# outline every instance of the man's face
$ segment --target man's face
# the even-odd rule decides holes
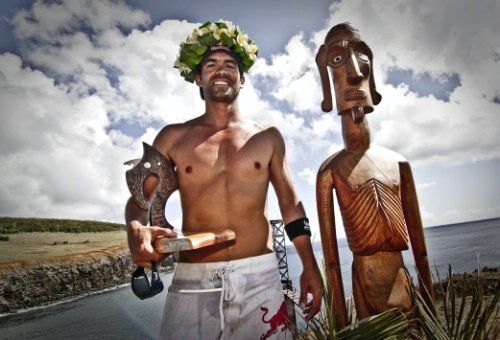
[[[196,84],[202,87],[205,98],[205,100],[209,100],[227,102],[232,102],[237,98],[240,89],[244,83],[244,77],[241,77],[237,62],[228,54],[224,52],[215,52],[204,59],[201,65],[200,72],[195,77]]]
[[[365,112],[371,112],[373,109],[373,104],[371,96],[369,80],[371,67],[365,43],[357,43],[352,41],[352,35],[348,33],[338,33],[327,45],[327,54],[328,65],[332,75],[336,100],[337,109],[339,113],[350,109],[354,107],[361,107],[365,108]]]

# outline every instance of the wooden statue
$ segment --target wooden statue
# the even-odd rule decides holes
[[[349,247],[353,254],[352,275],[353,291],[358,319],[377,314],[393,307],[408,311],[412,306],[409,277],[403,262],[402,252],[408,249],[411,242],[422,293],[433,298],[432,284],[416,192],[410,166],[406,159],[397,153],[382,147],[370,146],[370,132],[365,114],[373,111],[375,105],[381,101],[381,95],[376,91],[372,68],[372,51],[360,38],[358,30],[349,24],[345,23],[334,26],[327,35],[316,56],[316,62],[321,76],[324,98],[321,109],[326,112],[332,111],[332,98],[327,66],[332,76],[338,113],[341,117],[344,148],[327,159],[320,168],[317,179],[317,202],[323,249],[328,277],[333,293],[333,301],[339,327],[347,327],[347,317],[336,235],[333,201],[333,190],[335,190],[343,221]]]

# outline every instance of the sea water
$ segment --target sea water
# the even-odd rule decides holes
[[[438,278],[445,279],[450,265],[454,273],[471,272],[479,268],[488,267],[500,267],[500,218],[432,227],[424,229],[429,262],[434,281]],[[340,264],[345,294],[352,295],[351,274],[352,254],[348,247],[346,239],[338,239]],[[295,289],[299,289],[299,279],[302,268],[298,255],[292,245],[287,245],[287,258],[290,278]],[[416,271],[411,248],[403,253],[403,259],[412,277],[416,279]],[[323,262],[323,255],[321,242],[313,242],[313,249],[321,269]]]

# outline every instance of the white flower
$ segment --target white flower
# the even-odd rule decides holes
[[[237,43],[241,46],[245,46],[243,45],[247,44],[248,36],[245,34],[240,33],[239,35],[238,33],[237,39]]]
[[[179,68],[180,72],[182,73],[186,73],[188,74],[192,72],[191,68],[190,68],[186,65],[185,64],[180,67]]]
[[[230,21],[223,20],[219,20],[219,22],[226,24],[226,25],[228,28],[233,27],[234,27],[234,24]]]
[[[213,33],[217,32],[219,30],[218,26],[214,23],[211,23],[208,27],[209,31]]]
[[[197,30],[198,32],[197,31],[198,36],[202,36],[205,35],[205,34],[210,32],[210,29],[206,27],[202,27],[204,28],[201,28]]]
[[[198,40],[197,39],[199,35],[198,31],[200,30],[196,29],[187,37],[186,43],[191,44],[197,43]]]
[[[219,28],[216,24],[212,23],[209,27],[209,29],[213,36],[216,40],[220,40],[220,35],[221,33]]]
[[[229,28],[226,31],[227,35],[230,37],[234,37],[236,35],[237,31],[236,27],[233,25],[227,27]]]
[[[191,72],[191,70],[188,65],[179,61],[179,59],[178,58],[175,62],[174,67],[178,68],[179,69],[181,73],[187,73]]]
[[[258,47],[254,44],[245,44],[244,47],[246,53],[250,55],[253,54],[255,55],[258,51]]]
[[[231,37],[229,30],[225,28],[221,28],[223,29],[220,29],[220,32],[221,36],[223,32],[225,34],[230,37]]]

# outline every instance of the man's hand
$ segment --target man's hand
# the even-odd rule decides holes
[[[164,260],[169,254],[165,254],[159,253],[153,248],[152,244],[155,239],[159,237],[176,237],[177,233],[172,230],[153,226],[151,227],[145,226],[136,221],[132,221],[128,228],[128,242],[133,262],[141,267],[151,268],[151,261],[158,263]]]
[[[323,285],[322,280],[317,267],[312,267],[310,268],[304,268],[304,269],[300,277],[300,292],[299,305],[305,315],[305,320],[308,321],[310,320],[319,312],[323,295]],[[312,294],[312,300],[307,302],[308,294]]]

